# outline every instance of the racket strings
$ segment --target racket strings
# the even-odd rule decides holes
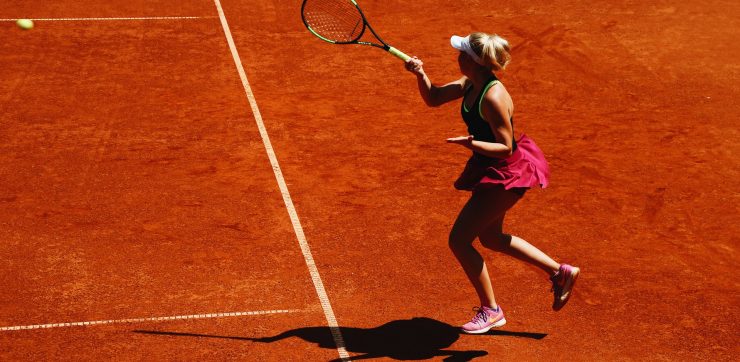
[[[337,42],[350,42],[355,40],[361,35],[364,28],[363,18],[357,8],[348,0],[307,0],[304,5],[303,14],[305,20],[312,30],[322,37]]]

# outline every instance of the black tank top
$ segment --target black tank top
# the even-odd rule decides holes
[[[492,76],[488,81],[485,86],[477,97],[472,109],[468,111],[465,101],[473,87],[471,86],[466,89],[461,108],[462,117],[468,128],[468,134],[473,135],[475,140],[495,143],[497,142],[489,123],[481,116],[481,104],[484,94],[499,81],[499,80]],[[512,152],[516,150],[517,146],[513,130],[514,125],[513,116],[510,120],[512,127]],[[477,157],[490,158],[481,154],[474,153]]]

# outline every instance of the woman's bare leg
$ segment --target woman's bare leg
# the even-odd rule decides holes
[[[514,193],[500,187],[474,193],[460,212],[450,233],[449,240],[449,246],[464,270],[468,278],[476,290],[482,306],[497,308],[492,287],[485,263],[482,257],[472,245],[473,241],[489,226],[492,220],[502,219],[505,213],[522,197]]]
[[[482,245],[487,248],[507,254],[537,267],[545,271],[550,276],[555,274],[560,269],[560,264],[555,261],[545,253],[523,239],[512,235],[506,234],[502,232],[503,222],[503,216],[488,226],[479,236]]]

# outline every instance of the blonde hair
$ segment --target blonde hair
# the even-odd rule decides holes
[[[469,42],[472,49],[481,59],[485,66],[490,66],[495,71],[504,70],[511,60],[510,49],[508,41],[496,34],[490,34],[479,32],[470,34]]]

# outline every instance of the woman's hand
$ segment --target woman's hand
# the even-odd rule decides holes
[[[471,148],[474,136],[473,135],[470,135],[466,136],[462,136],[450,138],[446,139],[447,143],[450,143],[462,145],[466,147],[467,148]]]
[[[418,76],[420,76],[424,74],[423,66],[423,62],[417,57],[415,56],[406,61],[405,63],[405,67],[409,72],[413,73]]]

